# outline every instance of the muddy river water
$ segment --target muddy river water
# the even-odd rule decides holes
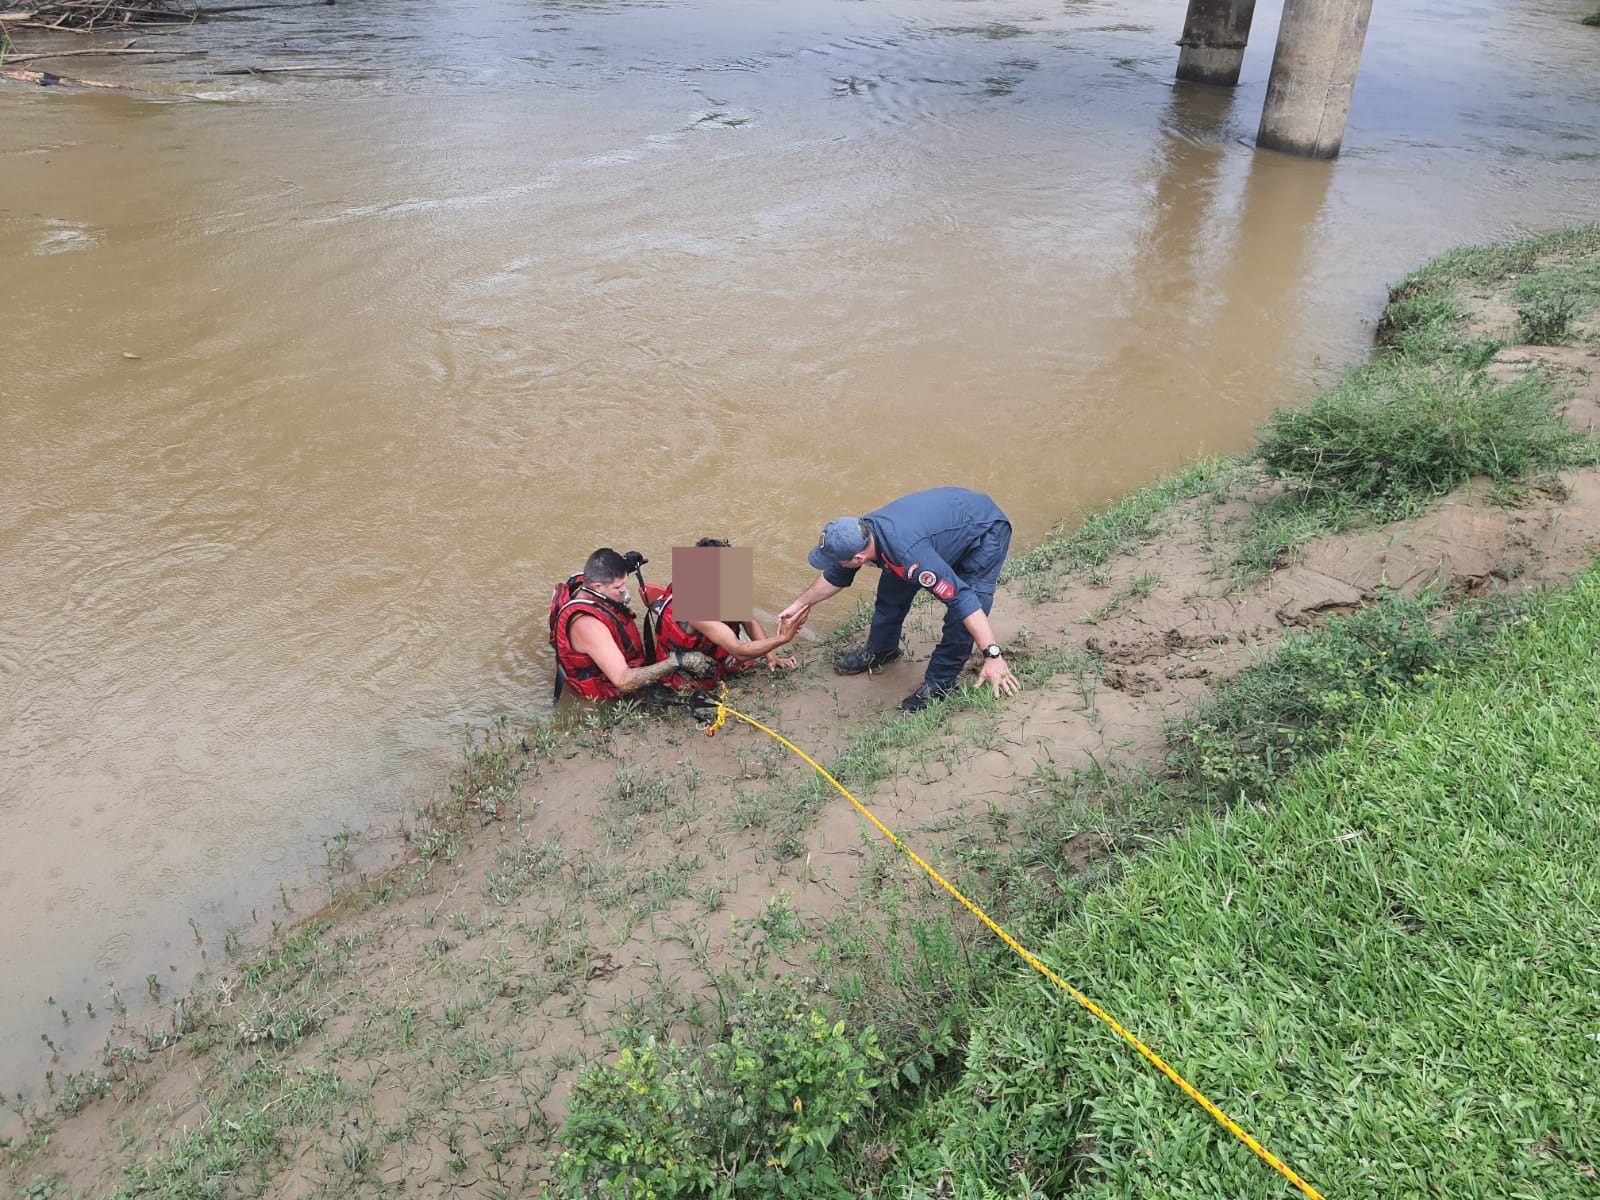
[[[550,677],[542,626],[551,583],[598,544],[640,548],[665,565],[669,547],[712,532],[756,547],[757,595],[774,611],[811,577],[802,560],[822,520],[940,481],[992,491],[1027,543],[1058,520],[1200,454],[1239,450],[1261,418],[1366,351],[1386,284],[1442,248],[1600,217],[1600,31],[1576,24],[1594,0],[1379,0],[1342,158],[1329,165],[1252,152],[1279,7],[1263,3],[1236,93],[1172,86],[1182,0],[370,0],[239,16],[153,36],[143,45],[192,53],[160,62],[80,58],[45,65],[162,94],[78,94],[0,85],[0,1044],[0,1089],[33,1089],[49,1062],[43,1032],[77,1062],[103,1038],[111,983],[131,1002],[151,976],[184,987],[235,926],[257,937],[289,889],[315,878],[336,830],[382,848],[408,805],[438,786],[463,726],[543,711]],[[263,75],[218,74],[245,66],[315,68]]]

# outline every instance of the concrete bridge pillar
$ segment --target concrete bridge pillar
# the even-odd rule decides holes
[[[1179,80],[1232,87],[1238,83],[1256,0],[1189,0],[1176,75]]]
[[[1312,158],[1333,158],[1340,152],[1373,0],[1286,0],[1257,141],[1258,146]]]

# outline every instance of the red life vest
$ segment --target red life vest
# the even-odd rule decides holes
[[[582,573],[577,573],[558,585],[553,592],[550,611],[550,644],[555,648],[558,666],[566,681],[578,695],[591,699],[617,699],[621,694],[590,657],[573,646],[570,637],[571,622],[581,615],[599,619],[608,629],[630,668],[645,666],[645,651],[639,627],[632,611],[584,588]]]
[[[675,621],[672,614],[672,589],[670,583],[650,606],[650,619],[655,629],[658,661],[664,661],[672,651],[700,651],[713,660],[716,668],[712,675],[702,679],[678,671],[664,677],[661,682],[678,691],[697,689],[706,690],[716,686],[729,674],[738,671],[742,660],[723,651],[716,643],[693,628]],[[736,636],[741,632],[741,622],[729,622]]]

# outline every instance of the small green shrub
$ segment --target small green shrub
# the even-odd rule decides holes
[[[853,1033],[807,1005],[798,986],[780,982],[769,989],[747,993],[732,1008],[724,1037],[700,1054],[653,1038],[622,1050],[615,1063],[586,1070],[574,1085],[561,1138],[566,1147],[559,1164],[563,1196],[614,1200],[652,1200],[657,1197],[749,1198],[849,1196],[830,1161],[829,1150],[841,1132],[871,1107],[883,1059],[872,1028]]]
[[[1566,342],[1571,334],[1571,325],[1579,310],[1578,298],[1572,294],[1556,292],[1537,295],[1517,306],[1518,336],[1524,342],[1536,345],[1556,345]]]
[[[1581,24],[1593,27],[1600,27],[1600,10],[1582,19]]]
[[[1440,358],[1457,354],[1466,343],[1467,316],[1453,297],[1423,288],[1400,289],[1394,292],[1379,321],[1376,332],[1377,342],[1406,357],[1419,358]]]
[[[1447,372],[1403,362],[1390,362],[1355,371],[1308,407],[1274,413],[1261,434],[1257,451],[1264,466],[1303,493],[1384,508],[1404,507],[1406,501],[1445,493],[1477,474],[1505,480],[1535,469],[1593,460],[1592,443],[1554,418],[1551,385],[1534,373],[1502,386],[1479,372]]]

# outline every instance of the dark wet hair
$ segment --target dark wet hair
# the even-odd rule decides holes
[[[583,568],[584,581],[591,584],[605,585],[625,576],[628,570],[622,555],[610,548],[599,548],[590,555]]]
[[[731,548],[731,542],[725,539],[711,538],[701,538],[696,543],[696,548]]]

